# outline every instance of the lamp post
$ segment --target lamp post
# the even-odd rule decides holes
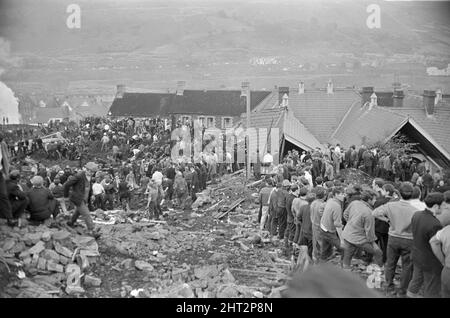
[[[246,96],[246,139],[247,161],[247,171],[246,169],[247,175],[247,179],[249,179],[251,174],[250,153],[250,140],[248,132],[249,132],[250,124],[250,104],[251,100],[250,93],[250,83],[248,82],[242,82],[241,89],[242,87],[241,96]]]

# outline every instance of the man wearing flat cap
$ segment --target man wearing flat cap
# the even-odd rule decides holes
[[[69,191],[72,187],[72,192],[69,199],[75,204],[75,211],[71,219],[67,224],[70,226],[74,225],[80,215],[84,218],[89,234],[97,238],[99,235],[94,230],[94,225],[88,207],[89,198],[91,197],[93,178],[99,166],[93,162],[88,162],[80,172],[75,175],[70,177],[64,185],[64,196],[65,198],[69,197]]]
[[[20,218],[23,214],[28,203],[28,200],[26,195],[22,190],[18,184],[20,177],[20,173],[17,169],[10,172],[9,178],[6,182],[6,187],[8,195],[12,210],[12,215],[14,219]]]

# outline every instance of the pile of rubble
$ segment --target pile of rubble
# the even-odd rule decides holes
[[[97,243],[93,237],[80,235],[63,228],[50,228],[44,225],[38,226],[28,226],[21,228],[11,228],[5,225],[0,225],[0,256],[10,273],[15,274],[18,279],[14,279],[9,286],[7,296],[14,297],[58,297],[79,294],[84,292],[83,286],[97,286],[101,285],[101,280],[88,274],[90,265],[96,262],[99,252]]]

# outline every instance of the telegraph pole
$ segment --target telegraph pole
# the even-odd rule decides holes
[[[250,124],[250,113],[251,109],[250,105],[251,101],[250,84],[249,82],[242,82],[242,93],[241,95],[246,97],[246,139],[247,161],[247,167],[246,171],[247,179],[249,179],[251,174],[250,153],[250,137],[248,133],[249,132]]]

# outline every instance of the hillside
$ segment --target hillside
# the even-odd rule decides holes
[[[10,40],[13,53],[48,54],[54,56],[70,54],[89,54],[119,52],[154,52],[179,58],[187,54],[196,55],[198,51],[240,48],[248,50],[248,55],[263,52],[278,52],[288,50],[304,51],[320,48],[325,51],[331,49],[357,52],[378,51],[393,53],[426,53],[432,43],[450,44],[450,30],[448,26],[449,3],[381,2],[381,29],[371,30],[366,27],[366,8],[369,3],[362,1],[294,1],[290,2],[268,1],[163,1],[77,1],[82,11],[82,26],[80,30],[70,30],[65,26],[67,4],[74,1],[61,0],[21,1],[4,0],[1,5],[0,22],[0,35]]]

